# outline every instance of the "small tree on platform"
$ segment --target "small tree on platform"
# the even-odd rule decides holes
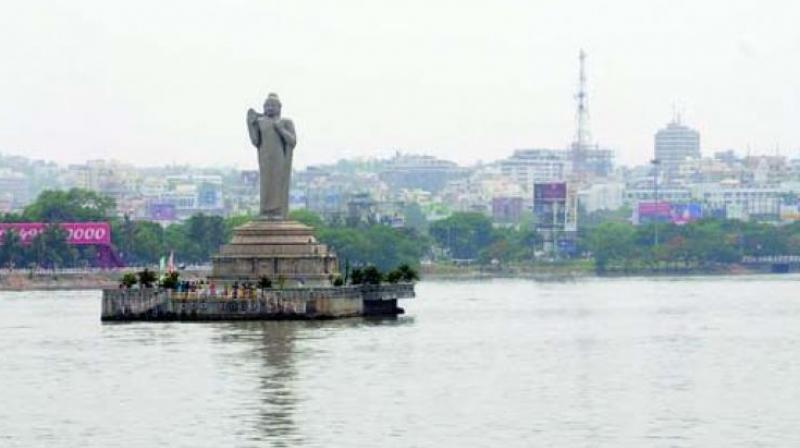
[[[150,288],[158,278],[155,273],[146,268],[139,272],[138,275],[139,284],[145,288]]]
[[[362,284],[364,280],[364,275],[363,271],[359,268],[354,268],[351,272],[351,284],[355,285]]]
[[[164,276],[160,282],[160,287],[167,289],[177,289],[178,284],[179,280],[179,272],[169,272]]]
[[[384,278],[383,274],[379,271],[377,267],[373,266],[367,266],[363,272],[363,283],[373,285],[378,285],[382,282]]]
[[[409,282],[413,282],[419,280],[419,276],[416,270],[413,269],[410,265],[406,264],[401,264],[396,270],[400,275],[402,281]]]
[[[121,287],[122,286],[126,288],[130,288],[134,286],[137,282],[138,281],[137,276],[137,275],[131,272],[126,272],[122,277],[120,280]]]
[[[258,288],[263,290],[264,289],[268,289],[272,287],[272,280],[267,276],[261,276],[258,281],[257,284]]]

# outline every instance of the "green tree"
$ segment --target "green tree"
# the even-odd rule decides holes
[[[108,219],[112,214],[115,207],[115,201],[110,197],[88,190],[74,188],[67,191],[59,190],[47,190],[40,193],[36,200],[24,209],[22,217],[25,221],[41,221],[50,223],[57,222],[82,221],[95,221]]]
[[[635,249],[635,238],[636,232],[632,225],[628,224],[613,222],[606,222],[597,226],[591,233],[589,240],[589,245],[594,257],[596,269],[600,272],[606,271],[610,263],[621,263],[627,268],[628,262],[634,257]]]
[[[192,216],[183,223],[170,225],[164,231],[164,252],[174,251],[175,255],[181,260],[194,263],[201,263],[209,261],[211,255],[217,252],[219,248],[226,240],[226,226],[224,221],[221,217],[198,214]]]
[[[415,202],[405,204],[402,209],[402,213],[404,217],[405,226],[413,229],[421,234],[427,233],[429,229],[429,225],[425,215],[420,205]]]
[[[462,259],[474,259],[478,257],[481,250],[488,246],[491,242],[492,236],[492,224],[490,219],[482,214],[470,212],[455,213],[447,218],[433,222],[430,226],[430,234],[439,245],[447,249],[453,258]]]
[[[122,220],[112,221],[112,242],[119,252],[121,256],[128,264],[155,263],[165,253],[164,236],[164,230],[158,223],[149,221],[133,221],[126,217]]]
[[[380,270],[376,267],[371,265],[363,268],[363,283],[371,285],[379,285],[383,281],[384,277]]]
[[[258,281],[257,284],[258,288],[263,290],[264,289],[268,289],[272,287],[272,280],[267,276],[261,276]]]
[[[160,281],[160,286],[165,289],[169,289],[176,290],[179,283],[179,273],[175,271],[167,273]]]
[[[145,269],[137,273],[139,283],[142,287],[147,288],[152,287],[157,279],[157,277],[155,273],[146,268]]]
[[[308,210],[302,209],[292,210],[289,214],[289,219],[300,222],[315,229],[319,229],[325,227],[323,220],[316,214]]]
[[[32,239],[30,247],[31,261],[40,266],[54,269],[59,267],[72,265],[76,258],[75,249],[67,243],[68,232],[60,227],[58,224],[49,224],[37,235]]]
[[[427,239],[417,234],[412,229],[396,229],[382,225],[373,225],[366,228],[359,229],[339,227],[331,228],[322,228],[317,231],[317,238],[334,249],[340,260],[346,260],[355,265],[374,265],[380,269],[387,270],[394,266],[404,263],[415,266],[419,264],[419,260],[425,253],[428,247]]]
[[[231,216],[224,219],[224,238],[226,242],[230,240],[233,234],[233,230],[238,227],[243,225],[253,220],[253,216],[249,215],[237,215],[235,216]]]
[[[24,249],[19,234],[15,231],[11,229],[6,229],[2,235],[0,250],[0,267],[9,267],[21,265],[24,260]]]
[[[125,287],[126,288],[130,288],[134,286],[137,282],[137,275],[131,272],[124,273],[120,280],[120,285]]]

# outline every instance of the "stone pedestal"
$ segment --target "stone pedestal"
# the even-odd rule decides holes
[[[331,275],[338,275],[338,265],[336,255],[323,244],[319,243],[313,235],[313,229],[297,221],[257,219],[235,229],[230,243],[222,246],[218,255],[212,257],[213,270],[210,278],[219,281],[241,281],[245,280],[255,282],[263,276],[270,278],[275,285],[283,279],[286,286],[309,285],[329,285]]]

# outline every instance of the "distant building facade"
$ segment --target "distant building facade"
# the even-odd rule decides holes
[[[492,200],[492,219],[496,222],[502,224],[514,224],[519,223],[525,210],[524,198],[520,197],[494,197]]]
[[[682,162],[688,159],[696,159],[700,158],[700,136],[699,132],[682,124],[678,118],[671,122],[664,128],[655,133],[654,151],[655,159],[659,160],[661,168],[666,176],[670,177],[675,176]]]
[[[534,183],[539,182],[560,181],[565,180],[571,171],[571,162],[569,154],[565,151],[549,149],[521,149],[515,151],[510,157],[499,162],[501,174],[506,178],[516,183],[526,191],[532,191]]]
[[[380,174],[379,178],[393,189],[420,189],[431,192],[438,192],[451,180],[461,178],[468,174],[469,170],[459,167],[456,163],[426,155],[414,155],[397,153],[393,159],[389,160],[384,169]]]

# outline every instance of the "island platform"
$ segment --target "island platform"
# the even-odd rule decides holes
[[[405,311],[397,305],[397,300],[415,297],[413,282],[391,284],[292,288],[239,291],[236,295],[230,293],[188,292],[154,288],[136,289],[103,289],[101,320],[106,321],[201,321],[224,320],[326,319],[361,316],[391,316],[401,314]]]

